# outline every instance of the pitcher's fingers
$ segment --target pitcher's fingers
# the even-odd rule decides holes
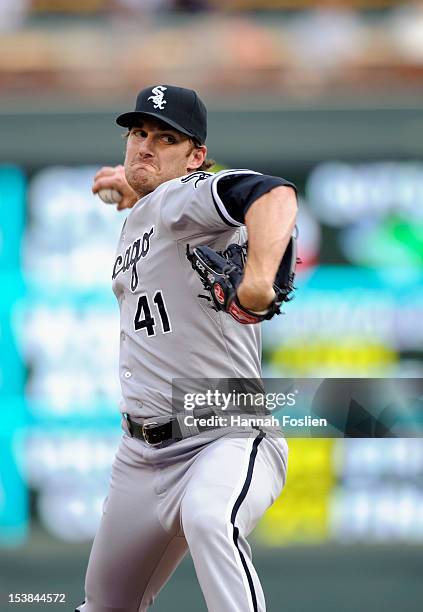
[[[106,166],[101,167],[96,173],[94,177],[94,181],[95,180],[104,176],[109,176],[114,174],[117,173],[119,167],[121,166],[112,167]]]
[[[128,198],[124,198],[118,203],[117,204],[116,209],[120,211],[121,210],[125,210],[123,209],[128,208],[127,199]]]
[[[95,180],[92,187],[92,191],[95,195],[99,190],[104,189],[115,189],[118,191],[122,191],[122,182],[114,175],[107,176],[101,177]]]

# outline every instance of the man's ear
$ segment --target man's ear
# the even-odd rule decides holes
[[[206,158],[207,154],[207,148],[204,144],[198,147],[194,147],[189,156],[188,164],[187,169],[190,173],[196,170],[202,165]]]

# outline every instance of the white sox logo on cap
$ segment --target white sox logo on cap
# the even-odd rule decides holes
[[[164,105],[168,104],[167,103],[167,102],[164,98],[164,92],[167,88],[164,86],[160,85],[155,87],[151,90],[154,95],[148,97],[148,100],[152,100],[154,108],[157,109],[164,110]]]
[[[117,124],[130,129],[137,125],[144,120],[145,115],[154,117],[168,124],[174,129],[194,138],[201,144],[205,142],[207,134],[207,110],[197,93],[193,90],[170,85],[155,85],[143,89],[138,93],[134,110],[119,115],[116,120]]]

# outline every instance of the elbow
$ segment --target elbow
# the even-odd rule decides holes
[[[298,200],[296,192],[294,188],[289,186],[279,186],[272,189],[271,193],[274,198],[280,202],[280,206],[284,211],[285,215],[289,210],[290,216],[295,222],[298,210]]]
[[[250,231],[249,224],[255,223],[263,215],[271,219],[276,223],[280,220],[284,226],[289,225],[295,226],[296,217],[298,208],[296,192],[292,187],[286,186],[277,186],[256,200],[247,211],[245,214],[245,223]]]
[[[271,193],[281,200],[288,203],[291,206],[298,207],[297,202],[297,196],[296,191],[293,187],[289,186],[281,186],[274,187],[271,191]]]

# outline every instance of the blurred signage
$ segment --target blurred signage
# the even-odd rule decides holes
[[[18,273],[20,264],[20,249],[25,220],[26,179],[21,169],[16,166],[0,166],[0,271],[3,272],[8,270]]]
[[[307,543],[323,541],[329,537],[330,527],[330,510],[331,496],[335,480],[334,466],[332,457],[334,445],[334,440],[320,439],[311,441],[291,438],[288,442],[289,447],[287,483],[281,495],[266,513],[255,533],[258,540],[263,543],[270,546],[278,546],[292,542],[302,542]]]
[[[83,419],[79,423],[48,424],[47,420],[36,425],[27,437],[24,470],[27,485],[37,491],[37,506],[38,516],[47,530],[58,538],[66,540],[82,541],[92,539],[97,529],[108,489],[111,465],[120,439],[119,419],[117,413],[114,419],[96,419],[96,426],[87,426]]]
[[[69,540],[87,540],[93,537],[102,511],[114,452],[119,440],[118,307],[111,289],[111,272],[115,248],[125,216],[99,202],[89,191],[96,166],[43,168],[32,177],[27,188],[23,171],[11,166],[0,167],[0,273],[2,284],[0,303],[0,402],[0,543],[21,541],[27,533],[29,489],[34,492],[37,517],[54,536]],[[420,376],[423,339],[423,294],[421,250],[423,171],[419,164],[403,162],[386,164],[328,164],[316,167],[306,180],[307,190],[299,208],[300,254],[305,263],[299,270],[295,302],[286,305],[286,314],[262,325],[266,374],[273,377]],[[287,486],[256,530],[256,537],[266,545],[333,540],[423,540],[423,525],[421,520],[423,447],[420,440],[309,440],[291,438]],[[327,265],[327,245],[338,244],[336,265]],[[393,265],[392,244],[397,243],[398,265]]]
[[[21,398],[25,377],[25,367],[19,349],[14,328],[14,307],[23,299],[24,291],[20,268],[21,244],[24,226],[26,187],[26,181],[22,170],[14,166],[0,166],[0,282],[1,286],[0,299],[0,544],[9,545],[19,543],[26,536],[29,516],[28,507],[28,492],[18,465],[18,450],[20,438],[26,417],[25,405]]]
[[[293,376],[328,376],[332,375],[393,376],[400,371],[404,375],[421,375],[421,355],[423,343],[423,277],[421,272],[405,268],[385,269],[376,269],[347,266],[320,266],[298,278],[295,302],[286,306],[289,326],[284,317],[277,317],[262,328],[269,364],[278,375]]]
[[[393,161],[352,164],[337,162],[322,163],[314,168],[307,180],[306,188],[307,200],[313,213],[320,221],[329,226],[339,228],[337,239],[341,250],[352,263],[369,266],[407,266],[421,269],[423,262],[423,210],[421,204],[423,196],[423,163],[412,161],[397,162]]]
[[[360,541],[365,542],[382,541],[423,541],[423,514],[421,510],[423,502],[423,492],[421,484],[423,475],[423,440],[385,439],[387,440],[346,440],[334,456],[338,479],[338,483],[332,494],[331,515],[330,520],[332,537],[345,542]]]
[[[19,456],[21,452],[22,436],[16,433],[16,428],[23,425],[15,411],[20,409],[18,403],[10,398],[6,399],[8,406],[3,405],[4,399],[1,400],[2,417],[0,421],[0,539],[0,545],[13,546],[22,542],[28,536],[29,522],[29,491],[19,466]],[[10,407],[14,409],[12,414]]]
[[[368,543],[392,541],[423,542],[423,515],[421,511],[423,500],[422,480],[423,474],[423,440],[386,439],[312,440],[289,439],[288,479],[282,494],[265,515],[255,532],[256,539],[263,544],[272,546],[323,541],[356,542]]]

